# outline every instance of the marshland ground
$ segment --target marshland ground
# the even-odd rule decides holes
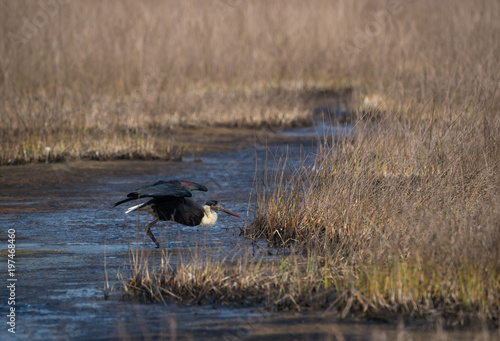
[[[329,107],[343,118],[333,123],[355,125],[355,133],[322,140],[303,163],[293,155],[273,155],[275,162],[262,163],[249,190],[256,205],[238,237],[268,243],[279,258],[210,256],[201,250],[181,260],[165,257],[131,257],[128,270],[122,275],[123,296],[131,299],[224,304],[245,303],[272,311],[327,311],[340,317],[418,320],[442,320],[449,324],[498,327],[500,300],[500,89],[500,4],[496,1],[325,1],[138,1],[50,2],[2,1],[0,59],[0,171],[6,205],[20,187],[28,190],[42,167],[62,167],[58,174],[75,176],[88,160],[144,159],[177,161],[219,151],[234,152],[242,145],[254,146],[273,139],[288,142],[273,132],[314,124],[314,108]]]

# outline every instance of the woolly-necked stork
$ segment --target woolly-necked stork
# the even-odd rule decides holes
[[[188,198],[192,196],[191,191],[194,190],[207,191],[207,188],[203,185],[188,181],[171,180],[169,181],[159,181],[151,185],[143,186],[128,194],[127,198],[116,203],[113,207],[129,201],[148,197],[153,198],[148,201],[127,209],[126,214],[139,210],[147,211],[157,218],[146,226],[146,232],[159,249],[159,244],[151,231],[151,227],[159,221],[174,221],[183,225],[209,227],[214,225],[217,220],[217,215],[216,211],[219,210],[234,216],[241,218],[239,215],[223,207],[214,200],[207,201],[203,207],[201,205]]]

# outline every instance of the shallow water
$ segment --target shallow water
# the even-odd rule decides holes
[[[125,215],[127,204],[113,209],[112,204],[121,199],[131,190],[159,179],[181,178],[205,184],[209,189],[208,193],[195,193],[192,198],[200,202],[213,198],[241,215],[242,219],[222,214],[213,228],[185,227],[171,223],[160,222],[151,229],[157,238],[173,257],[182,256],[201,244],[207,252],[227,252],[252,246],[249,240],[239,236],[239,229],[253,219],[249,197],[253,187],[256,163],[262,167],[266,161],[270,164],[285,151],[289,153],[292,164],[298,165],[300,157],[314,151],[313,138],[308,143],[271,147],[239,145],[233,153],[203,155],[200,163],[189,159],[181,163],[123,161],[106,163],[96,163],[94,168],[105,169],[97,175],[78,166],[55,168],[31,167],[39,173],[24,182],[4,180],[0,203],[2,234],[2,249],[6,248],[6,231],[14,228],[16,232],[16,339],[97,339],[120,338],[235,339],[275,339],[279,336],[310,339],[382,340],[401,339],[426,340],[433,337],[435,329],[424,324],[403,327],[397,323],[387,324],[372,322],[355,323],[339,321],[320,313],[300,314],[282,314],[265,312],[256,307],[222,307],[181,305],[173,303],[163,304],[145,304],[121,301],[121,283],[115,276],[119,272],[125,275],[130,249],[145,247],[151,253],[159,253],[144,232],[144,226],[154,219],[143,212]],[[13,339],[13,334],[7,332],[6,278],[1,290],[2,298],[1,310],[4,320],[0,333],[2,340]],[[440,332],[456,340],[467,340],[484,334],[461,332]],[[298,136],[315,136],[322,127],[286,133]],[[257,256],[267,254],[267,245],[263,241],[252,248]],[[108,300],[103,299],[107,274],[113,290]],[[3,275],[7,278],[6,251],[2,251],[1,262],[4,266]],[[55,174],[65,174],[70,178],[55,179]],[[132,175],[124,172],[125,168],[135,169]],[[18,170],[29,172],[30,166],[23,166]],[[41,184],[37,178],[53,179]]]
[[[326,122],[318,120],[314,126],[283,131],[282,134],[286,136],[304,137],[305,136],[319,137],[344,135],[351,134],[355,132],[355,126],[352,124],[335,125],[331,125]]]

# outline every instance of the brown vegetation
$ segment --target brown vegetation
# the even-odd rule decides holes
[[[304,108],[301,92],[316,88],[339,89],[354,86],[359,100],[367,93],[391,94],[395,101],[406,108],[412,103],[427,103],[424,110],[403,110],[408,114],[429,119],[433,108],[441,108],[451,103],[462,108],[470,96],[481,97],[492,104],[496,98],[499,4],[494,1],[456,3],[452,1],[431,2],[385,1],[238,1],[120,1],[73,1],[46,8],[33,1],[2,1],[0,59],[0,164],[58,160],[67,157],[96,158],[177,158],[182,148],[171,139],[170,130],[188,126],[292,126],[310,122],[310,112]]]
[[[160,302],[177,301],[190,304],[255,305],[274,311],[290,310],[307,311],[319,309],[342,317],[353,316],[371,317],[392,320],[398,317],[435,319],[442,318],[455,325],[481,321],[498,326],[499,297],[500,287],[497,273],[485,274],[483,270],[472,265],[460,267],[451,274],[447,267],[429,262],[409,262],[392,259],[384,265],[368,263],[354,267],[339,254],[322,255],[311,253],[304,255],[291,253],[279,258],[265,260],[252,258],[249,251],[235,261],[214,255],[203,257],[198,253],[188,255],[173,263],[168,252],[161,254],[159,265],[151,256],[134,250],[128,273],[123,280],[124,298],[149,302]],[[196,252],[204,252],[203,248]]]
[[[478,78],[486,65],[499,65],[491,56],[500,46],[491,39],[489,46],[484,44],[491,32],[498,32],[498,26],[492,22],[472,23],[482,13],[480,8],[470,8],[469,17],[458,20],[460,11],[454,13],[454,19],[439,16],[440,6],[432,7],[434,11],[423,20],[441,35],[425,41],[427,46],[423,65],[418,62],[422,55],[409,56],[403,63],[413,70],[421,70],[423,76],[416,75],[413,81],[403,79],[404,88],[415,95],[408,97],[389,92],[376,109],[367,107],[366,116],[376,116],[376,121],[358,121],[355,135],[341,137],[332,146],[325,141],[312,166],[292,169],[283,158],[277,170],[266,173],[265,185],[259,189],[257,217],[247,233],[254,237],[263,237],[280,246],[294,245],[342,260],[341,264],[352,277],[342,292],[348,289],[354,296],[346,304],[356,304],[364,310],[390,310],[413,314],[437,310],[444,314],[475,314],[496,321],[500,307],[498,292],[500,280],[500,137],[498,76],[492,76],[491,82],[481,83]],[[493,13],[499,13],[494,4],[488,3]],[[481,24],[488,24],[491,30],[481,30]],[[462,50],[461,46],[473,47],[473,52]]]

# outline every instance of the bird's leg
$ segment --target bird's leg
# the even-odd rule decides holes
[[[146,230],[146,231],[148,235],[156,245],[158,249],[160,247],[159,243],[156,240],[152,232],[151,231],[151,227],[159,221],[159,219],[157,219],[147,225]]]

